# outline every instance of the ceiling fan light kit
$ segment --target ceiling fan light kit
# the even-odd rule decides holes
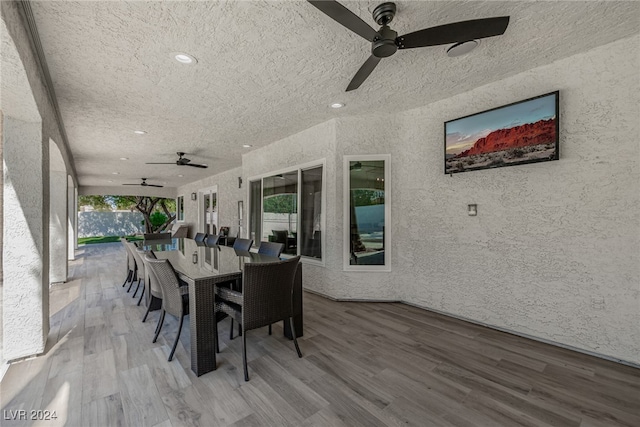
[[[471,40],[471,41],[456,43],[447,49],[447,55],[450,57],[456,57],[464,55],[470,52],[476,48],[480,44],[480,40]]]
[[[336,1],[330,0],[306,0],[325,14],[345,27],[371,42],[371,55],[356,73],[345,91],[355,90],[364,82],[373,71],[381,59],[395,54],[397,50],[441,45],[454,44],[447,51],[448,56],[459,56],[469,52],[478,45],[479,39],[501,35],[505,32],[509,22],[508,16],[462,21],[428,28],[400,36],[388,26],[395,17],[396,5],[391,2],[382,3],[373,10],[372,15],[375,22],[382,27],[377,31],[348,9]]]

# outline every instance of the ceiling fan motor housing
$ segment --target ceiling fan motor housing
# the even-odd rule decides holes
[[[398,47],[396,43],[397,32],[392,30],[388,26],[384,25],[378,32],[379,37],[374,38],[372,45],[372,53],[375,57],[382,58],[388,57],[392,55],[397,51]]]
[[[393,19],[396,13],[396,7],[395,3],[391,2],[387,2],[379,5],[373,10],[372,15],[374,20],[378,25],[385,26],[389,24]]]

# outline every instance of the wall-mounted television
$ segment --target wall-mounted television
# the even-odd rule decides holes
[[[555,160],[559,160],[559,90],[550,93],[445,122],[445,148],[444,171],[447,174],[522,164]]]

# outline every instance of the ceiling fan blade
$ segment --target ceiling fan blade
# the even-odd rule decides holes
[[[367,78],[379,63],[381,58],[376,57],[372,55],[365,62],[358,71],[353,78],[349,84],[346,90],[347,92],[353,90],[357,89]]]
[[[148,162],[144,164],[171,164],[173,165],[177,163],[174,162]]]
[[[161,188],[164,186],[162,185],[158,185],[150,184],[145,185],[148,187],[157,187]]]
[[[187,166],[202,168],[208,168],[208,166],[207,165],[199,164],[187,163],[182,165]]]
[[[400,36],[396,40],[399,49],[404,49],[440,45],[467,41],[500,35],[505,32],[509,22],[509,16],[498,17],[464,21],[428,28]]]
[[[316,1],[308,0],[312,5],[331,18],[345,27],[371,42],[378,34],[374,29],[351,11],[341,4],[332,0],[326,0]]]
[[[124,185],[133,185],[131,186],[135,185],[138,186],[142,184],[121,184]]]

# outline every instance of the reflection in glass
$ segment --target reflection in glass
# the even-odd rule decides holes
[[[184,197],[180,195],[177,199],[176,204],[177,217],[177,221],[183,221],[184,219]]]
[[[321,200],[322,202],[322,181],[323,167],[319,166],[311,169],[301,171],[301,220],[300,241],[302,245],[300,255],[321,259],[322,219]]]
[[[253,240],[255,245],[260,241],[262,221],[261,209],[262,209],[261,199],[262,195],[262,181],[260,180],[250,182],[250,199],[249,206],[250,204],[249,221],[249,238]]]
[[[295,171],[263,178],[263,206],[262,235],[260,241],[266,241],[283,243],[285,248],[283,253],[296,255],[297,251],[297,212],[298,212],[297,201],[298,175]]]
[[[385,165],[383,160],[349,162],[350,206],[350,265],[385,265],[385,250],[384,246],[385,238]]]

